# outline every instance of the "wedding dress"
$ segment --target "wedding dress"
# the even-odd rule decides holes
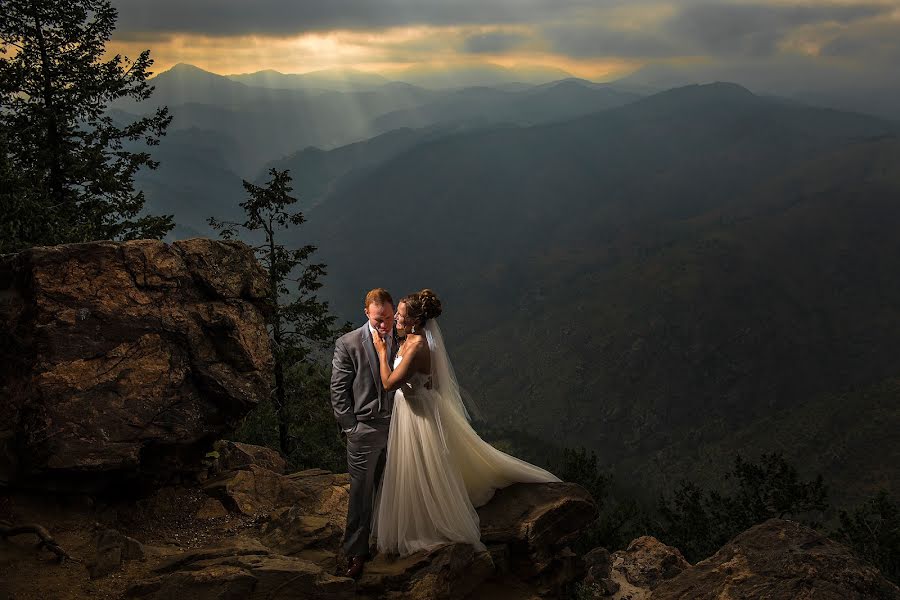
[[[517,482],[556,482],[561,480],[549,472],[498,450],[480,438],[469,423],[469,416],[461,399],[458,385],[447,355],[440,329],[435,320],[429,320],[424,329],[431,353],[432,373],[417,373],[395,393],[387,450],[386,464],[376,509],[373,530],[379,552],[406,555],[452,541],[472,544],[479,551],[485,548],[481,542],[479,518],[475,508],[489,501],[496,490]],[[394,360],[394,369],[404,358],[399,354]]]

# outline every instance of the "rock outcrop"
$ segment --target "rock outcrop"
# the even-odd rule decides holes
[[[660,584],[651,595],[652,600],[670,600],[688,598],[699,600],[711,600],[726,597],[736,600],[764,598],[771,600],[900,600],[900,589],[885,579],[876,568],[859,561],[847,547],[824,536],[818,532],[793,521],[778,519],[771,519],[739,534],[712,556]]]
[[[419,552],[403,558],[395,558],[378,555],[366,567],[364,575],[358,583],[359,592],[380,598],[384,597],[417,600],[453,600],[467,597],[489,578],[495,574],[495,565],[489,552],[475,552],[473,546],[467,544],[451,543],[427,552]]]
[[[195,238],[167,244],[156,240],[108,241],[33,248],[20,253],[0,256],[0,435],[0,482],[60,489],[98,489],[129,475],[139,480],[197,468],[213,440],[269,393],[272,357],[264,321],[267,277],[250,248],[242,243]]]
[[[647,536],[634,540],[626,550],[610,554],[601,548],[587,554],[588,574],[583,585],[584,597],[614,600],[722,600],[755,600],[761,598],[775,600],[900,600],[900,589],[883,577],[877,569],[860,561],[849,548],[797,522],[779,519],[771,519],[739,534],[712,556],[691,566],[684,559],[678,550]]]
[[[165,564],[154,568],[154,577],[135,583],[128,593],[132,597],[167,598],[188,593],[202,599],[220,594],[249,594],[252,598],[264,591],[277,597],[341,597],[348,593],[373,598],[413,598],[431,600],[467,597],[489,579],[508,574],[527,583],[536,592],[553,595],[582,576],[581,560],[566,547],[597,515],[597,506],[584,489],[574,484],[518,484],[500,491],[480,511],[483,538],[489,549],[478,553],[468,544],[450,544],[403,558],[379,555],[368,564],[359,583],[347,582],[331,576],[340,572],[340,544],[345,523],[349,488],[349,476],[316,469],[281,475],[258,464],[270,460],[262,450],[244,445],[244,454],[257,457],[235,470],[223,471],[205,481],[201,489],[221,508],[259,523],[236,548],[215,547],[195,549],[170,557]],[[275,589],[291,572],[302,584],[290,596],[286,590]],[[217,447],[226,447],[231,442],[218,442]]]
[[[300,558],[276,554],[264,546],[251,540],[236,539],[231,545],[188,552],[168,559],[153,569],[155,576],[141,581],[129,587],[125,595],[130,598],[144,598],[158,600],[176,598],[190,598],[194,600],[218,600],[224,598],[265,598],[273,600],[307,598],[353,598],[356,583],[350,579],[331,575],[314,563]]]
[[[633,540],[626,549],[610,553],[605,548],[596,548],[583,557],[587,567],[587,576],[583,582],[589,594],[596,598],[607,598],[611,600],[647,600],[661,582],[674,577],[691,566],[678,549],[664,544],[652,536],[642,536]]]
[[[574,483],[525,484],[519,483],[497,491],[492,500],[478,510],[481,523],[482,541],[491,548],[501,564],[508,563],[508,568],[524,579],[534,581],[546,592],[560,589],[583,575],[584,563],[568,547],[588,525],[597,518],[598,510],[595,501],[585,489]]]

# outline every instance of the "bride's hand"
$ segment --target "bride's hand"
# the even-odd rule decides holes
[[[386,342],[377,333],[371,337],[373,337],[373,343],[378,354],[381,355],[386,353]]]

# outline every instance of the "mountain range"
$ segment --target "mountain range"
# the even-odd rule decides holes
[[[811,105],[867,113],[893,120],[900,120],[900,76],[895,72],[880,70],[876,67],[865,68],[833,65],[819,61],[797,57],[778,62],[764,61],[690,63],[681,65],[659,64],[648,65],[614,82],[618,88],[646,94],[684,85],[705,83],[720,80],[736,81],[760,95],[778,96]]]
[[[296,177],[297,193],[310,202],[336,180],[326,170],[302,166],[295,161],[298,155],[309,158],[318,153],[366,142],[378,136],[407,128],[423,129],[419,137],[498,124],[526,125],[570,118],[628,102],[640,96],[595,83],[570,78],[547,84],[501,84],[499,88],[475,87],[434,91],[402,82],[380,83],[373,75],[331,72],[296,77],[269,72],[227,77],[182,64],[153,77],[154,92],[151,101],[139,104],[129,101],[114,102],[113,111],[121,121],[129,121],[164,104],[174,117],[167,136],[153,153],[161,165],[158,171],[142,171],[137,182],[146,192],[149,210],[175,215],[181,232],[210,233],[203,220],[194,218],[196,214],[218,215],[222,206],[235,206],[234,197],[244,193],[239,180],[260,181],[271,165],[289,165],[304,177]],[[330,82],[340,74],[346,75],[352,91],[337,91],[313,87]],[[204,192],[202,181],[217,181]],[[346,162],[340,172],[356,167]],[[225,194],[221,187],[227,185],[234,192]],[[296,83],[298,77],[305,77],[302,85]]]

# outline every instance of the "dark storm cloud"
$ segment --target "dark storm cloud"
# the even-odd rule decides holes
[[[677,43],[657,32],[648,32],[628,30],[615,30],[600,26],[574,25],[570,26],[554,26],[542,29],[543,36],[549,44],[551,51],[575,58],[608,57],[650,58],[682,54],[685,46],[679,48]]]
[[[290,37],[300,34],[341,29],[376,34],[369,40],[357,40],[358,46],[370,46],[380,60],[397,62],[416,61],[435,53],[447,58],[455,53],[464,55],[543,52],[580,61],[617,58],[639,61],[685,57],[703,57],[721,61],[785,59],[807,42],[807,49],[840,35],[821,50],[822,59],[840,58],[861,63],[893,61],[899,55],[896,21],[887,16],[896,5],[869,0],[863,5],[843,0],[786,4],[769,0],[677,0],[438,0],[153,0],[113,0],[121,15],[114,37],[120,42],[153,43],[155,49],[173,40],[176,33],[227,39],[233,36]],[[400,36],[392,40],[377,35],[390,27],[425,25],[447,30]],[[171,55],[184,54],[183,40],[177,41]]]
[[[517,33],[497,32],[489,32],[491,33],[479,34],[467,37],[463,45],[463,50],[468,53],[476,54],[483,53],[501,53],[513,50],[520,47],[530,39],[529,36]]]
[[[698,51],[720,56],[768,56],[776,53],[778,44],[794,29],[801,26],[833,22],[845,24],[890,12],[891,7],[884,5],[793,5],[741,4],[704,4],[685,7],[663,28],[672,34],[694,44]]]
[[[530,23],[556,18],[570,10],[598,6],[589,0],[378,0],[157,0],[119,0],[113,4],[119,9],[118,30],[125,34],[138,31],[195,33],[216,36],[227,36],[244,34],[285,35],[337,29],[376,29],[408,25],[440,25]]]
[[[886,62],[896,64],[900,61],[900,23],[896,22],[875,23],[849,31],[832,40],[821,48],[821,56],[844,58],[859,60]]]

